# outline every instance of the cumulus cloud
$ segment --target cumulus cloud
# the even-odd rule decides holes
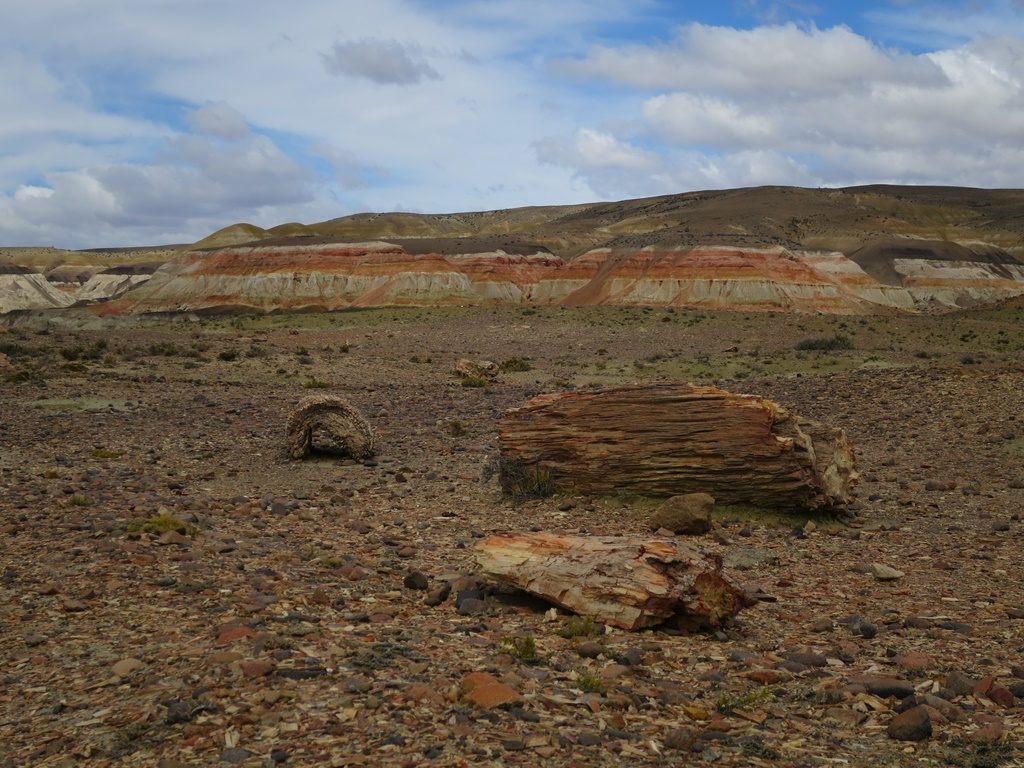
[[[226,103],[227,102],[212,102],[190,112],[186,117],[188,123],[197,132],[226,139],[237,139],[246,136],[249,132],[249,128],[243,115]]]
[[[335,43],[330,54],[324,56],[325,67],[332,74],[363,78],[378,84],[411,85],[426,80],[438,80],[442,77],[427,61],[420,45],[414,42],[403,43],[393,39],[364,38],[364,39]]]
[[[596,77],[644,89],[692,89],[754,96],[763,99],[791,94],[821,94],[852,87],[861,88],[868,84],[895,83],[914,83],[924,86],[942,85],[944,72],[926,59],[882,48],[844,26],[821,29],[787,24],[746,29],[692,24],[680,28],[670,42],[650,45],[596,46],[583,58],[560,62],[559,70],[580,77]]]
[[[986,186],[1020,184],[1006,168],[1021,167],[1010,161],[1024,153],[1024,41],[1014,38],[993,38],[935,52],[914,55],[885,49],[842,26],[824,30],[790,24],[744,30],[693,24],[679,31],[670,43],[595,48],[584,58],[562,64],[563,70],[632,87],[641,98],[635,115],[605,137],[611,157],[619,157],[630,142],[644,145],[650,186],[705,184],[716,187],[765,183],[846,184],[886,181],[902,183],[955,183]],[[576,131],[576,151],[550,152],[559,142],[553,139],[537,151],[541,161],[560,163],[607,195],[610,186],[634,187],[611,175],[579,148],[582,131]]]
[[[0,228],[10,242],[60,242],[65,238],[89,238],[93,243],[124,244],[126,236],[156,242],[194,230],[196,225],[211,230],[223,226],[225,215],[229,221],[248,218],[263,208],[282,209],[316,202],[313,173],[291,160],[267,136],[251,135],[232,141],[194,135],[181,135],[170,140],[160,162],[141,164],[122,163],[70,171],[50,172],[45,177],[46,185],[22,185],[12,195],[0,196]]]

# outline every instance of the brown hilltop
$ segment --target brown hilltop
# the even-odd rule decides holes
[[[361,213],[307,225],[293,222],[266,229],[249,224],[233,224],[180,251],[150,280],[140,278],[134,286],[118,284],[119,298],[100,310],[110,314],[240,308],[264,311],[393,305],[510,304],[607,304],[845,313],[931,311],[983,304],[1024,293],[1024,191],[878,185],[840,189],[764,187],[698,192],[570,206],[543,206],[445,214]],[[103,302],[103,287],[84,298]]]

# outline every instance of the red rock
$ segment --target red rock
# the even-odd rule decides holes
[[[985,694],[988,699],[1003,707],[1009,708],[1015,705],[1015,697],[1011,691],[1001,685],[993,684]]]
[[[242,639],[254,637],[257,633],[249,627],[236,625],[223,628],[219,633],[217,642],[223,644],[230,643]]]
[[[975,684],[972,694],[976,697],[985,696],[995,683],[995,677],[984,677]]]
[[[1003,736],[1005,732],[1005,725],[1001,722],[991,722],[984,725],[972,733],[970,737],[973,741],[985,743],[989,743],[999,741]]]
[[[240,664],[240,668],[244,677],[251,678],[263,677],[273,672],[277,665],[275,661],[271,659],[256,659],[254,660],[244,661]]]
[[[519,701],[522,697],[519,693],[509,686],[501,682],[491,675],[483,672],[474,672],[465,676],[461,682],[463,697],[468,701],[482,708],[491,708]]]
[[[431,703],[442,705],[445,704],[445,699],[438,686],[422,683],[413,683],[406,687],[403,692],[405,697],[412,701],[427,701]]]
[[[916,706],[896,716],[888,725],[887,732],[890,738],[903,741],[920,741],[928,739],[932,734],[932,724],[927,709],[922,706]]]
[[[934,661],[928,654],[918,651],[911,651],[896,657],[896,663],[905,670],[912,671],[922,671],[934,666]]]
[[[744,673],[743,676],[748,678],[763,685],[770,685],[782,681],[790,676],[778,670],[764,669],[756,669]]]

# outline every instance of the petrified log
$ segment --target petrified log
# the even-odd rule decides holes
[[[292,459],[301,459],[315,451],[362,459],[372,456],[374,452],[374,437],[371,427],[363,415],[350,403],[342,398],[333,395],[319,394],[306,397],[301,400],[288,422],[287,451]]]
[[[505,415],[499,427],[499,478],[506,493],[519,496],[516,486],[524,478],[541,477],[557,490],[597,495],[630,494],[657,498],[699,492],[711,494],[720,504],[739,503],[774,509],[821,510],[850,502],[850,490],[856,478],[853,453],[842,430],[797,417],[773,401],[754,396],[735,394],[711,387],[671,384],[615,388],[593,392],[570,392],[541,395]]]
[[[664,539],[585,536],[564,536],[546,533],[507,533],[488,536],[476,545],[477,562],[485,575],[528,592],[570,610],[616,627],[632,630],[656,625],[675,617],[693,627],[717,627],[747,604],[743,593],[721,577],[721,560],[713,559],[691,546]]]

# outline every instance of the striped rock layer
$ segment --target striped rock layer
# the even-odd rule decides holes
[[[788,250],[784,248],[690,247],[647,246],[636,250],[596,248],[566,262],[539,246],[534,253],[508,253],[502,250],[473,253],[446,253],[426,247],[406,250],[398,239],[388,242],[248,245],[187,252],[160,268],[150,279],[97,308],[103,315],[243,309],[262,311],[319,309],[324,310],[384,306],[505,305],[644,305],[736,310],[860,314],[952,309],[986,303],[1024,294],[1024,266],[1016,261],[997,263],[965,248],[963,259],[895,258],[863,268],[855,259],[838,252]]]

